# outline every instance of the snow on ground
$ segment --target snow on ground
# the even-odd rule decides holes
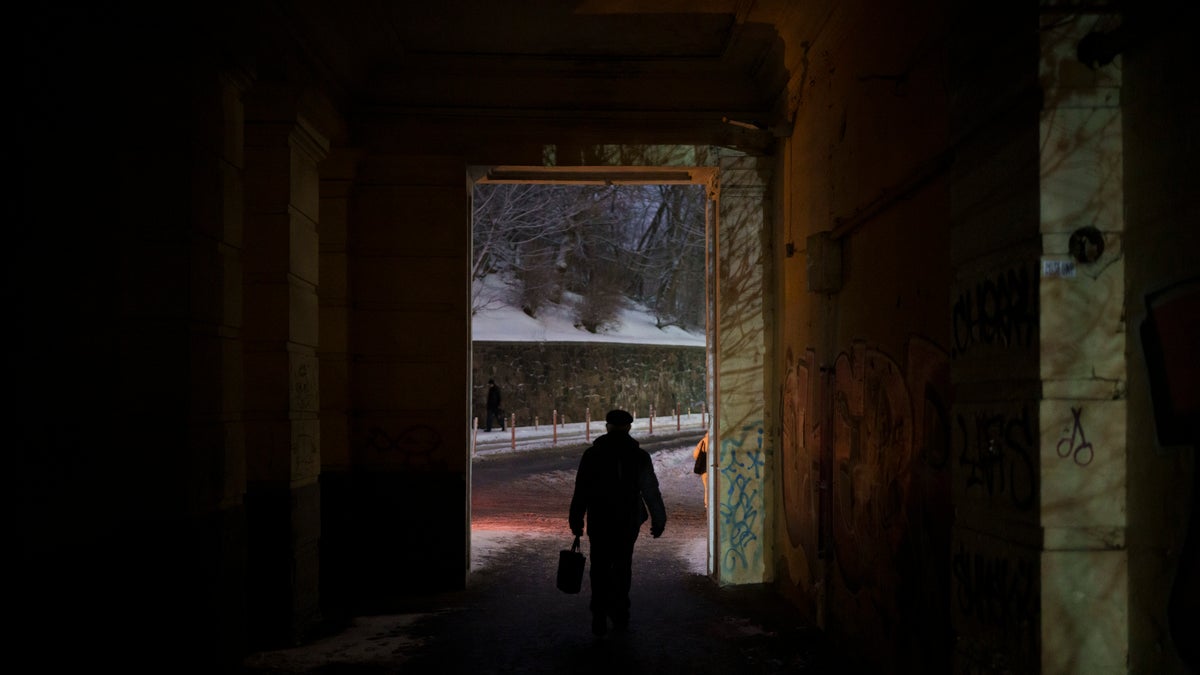
[[[622,312],[619,326],[594,334],[573,325],[572,308],[579,296],[565,292],[563,304],[550,304],[540,312],[537,319],[530,317],[512,303],[514,293],[503,276],[490,275],[474,283],[475,305],[479,307],[472,319],[472,340],[511,342],[575,341],[584,342],[704,346],[707,341],[703,332],[692,333],[673,326],[662,329],[656,327],[653,315],[644,307],[630,305]],[[558,425],[557,433],[550,420],[542,420],[537,427],[523,426],[501,432],[476,430],[472,435],[472,456],[478,458],[493,454],[549,448],[572,437],[588,440],[604,433],[603,417],[588,424],[582,421]],[[635,422],[632,432],[636,435],[677,429],[702,428],[708,418],[699,410],[680,410],[678,421],[672,411],[656,411],[652,427],[648,411],[632,410]]]
[[[573,325],[573,307],[578,298],[576,294],[564,293],[564,302],[543,307],[536,319],[525,314],[512,300],[513,294],[503,278],[493,275],[475,283],[476,311],[472,318],[472,340],[507,342],[581,342],[705,346],[706,338],[703,332],[692,333],[673,326],[658,329],[651,311],[631,303],[621,312],[619,324],[594,334]],[[471,443],[472,458],[485,461],[489,456],[555,447],[560,444],[587,442],[605,433],[603,417],[587,423],[581,421],[553,426],[545,419],[537,426],[524,426],[489,432],[474,430]],[[631,411],[635,417],[632,434],[644,443],[658,434],[704,429],[710,419],[699,410],[679,410],[679,418],[671,411],[656,411],[652,420],[649,411]],[[691,448],[690,444],[668,452],[654,454],[656,467],[664,492],[689,491],[694,500],[702,500],[699,480],[691,471]],[[561,538],[561,533],[548,534],[532,532],[518,535],[507,531],[475,528],[472,533],[472,570],[477,571],[508,547],[547,537]],[[707,537],[702,528],[698,533],[673,541],[690,572],[705,574]],[[549,473],[530,479],[564,494],[569,494],[574,482],[574,470]]]
[[[540,450],[568,444],[587,443],[605,433],[605,422],[601,420],[553,425],[544,422],[537,426],[525,426],[509,427],[504,431],[495,430],[488,432],[478,429],[472,434],[472,456],[478,459],[511,451]],[[652,441],[655,435],[692,431],[701,432],[706,426],[710,417],[698,411],[680,411],[680,415],[657,415],[652,419],[639,417],[636,412],[631,434],[643,442]]]
[[[543,308],[536,319],[527,315],[511,301],[513,292],[499,275],[491,275],[475,283],[476,306],[480,307],[472,318],[472,335],[474,340],[487,341],[542,342],[610,342],[636,344],[655,344],[701,346],[706,345],[704,332],[693,333],[674,326],[659,329],[651,312],[645,307],[631,304],[621,311],[619,324],[597,333],[573,326],[572,310],[579,296],[565,292],[562,304],[550,304]]]

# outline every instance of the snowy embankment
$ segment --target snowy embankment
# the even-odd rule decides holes
[[[705,346],[704,332],[689,332],[675,326],[657,327],[652,313],[646,308],[632,303],[621,311],[618,323],[594,334],[574,325],[573,308],[579,297],[571,293],[564,293],[562,302],[548,304],[539,311],[536,318],[527,315],[511,302],[512,292],[500,277],[490,276],[475,283],[476,310],[472,320],[472,339],[479,341],[520,342],[595,342],[697,346]]]

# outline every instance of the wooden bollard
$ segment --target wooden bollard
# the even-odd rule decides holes
[[[552,411],[552,426],[553,430],[552,439],[552,447],[556,447],[557,443],[558,420],[557,413],[556,409]]]

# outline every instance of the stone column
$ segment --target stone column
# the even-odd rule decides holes
[[[463,587],[468,573],[470,530],[469,506],[470,314],[470,210],[465,163],[461,157],[370,156],[361,160],[354,193],[348,252],[351,294],[351,429],[355,541],[354,578],[364,611],[391,611],[415,592]]]
[[[770,545],[765,514],[771,489],[774,441],[766,395],[769,389],[768,354],[770,287],[766,252],[770,209],[767,195],[771,163],[767,158],[733,155],[720,158],[717,229],[712,241],[715,279],[713,340],[716,416],[712,448],[716,448],[713,506],[717,509],[714,567],[722,585],[767,582]]]
[[[296,113],[287,92],[257,89],[248,96],[246,136],[245,315],[244,319],[245,419],[247,445],[248,609],[253,642],[286,643],[302,638],[319,620],[318,591],[318,545],[320,534],[320,444],[317,347],[318,341],[318,164],[328,151],[328,141]]]
[[[955,519],[951,563],[957,672],[1125,673],[1128,640],[1125,538],[1125,395],[1123,267],[1120,246],[1122,199],[1119,73],[1113,65],[1092,71],[1076,57],[1079,40],[1101,22],[1095,15],[1045,15],[1039,31],[1014,31],[1008,41],[960,51],[988,58],[956,68],[962,78],[955,97],[961,136],[952,184],[952,254],[956,277],[951,299],[954,394],[952,448]],[[1039,63],[1037,83],[1029,80],[1035,56]]]
[[[1046,14],[1042,17],[1040,74],[1044,100],[1041,117],[1040,200],[1042,247],[1040,291],[1040,373],[1042,397],[1039,408],[1040,484],[1039,515],[1043,538],[1040,560],[1041,668],[1044,673],[1126,673],[1128,647],[1126,523],[1126,399],[1124,262],[1121,245],[1124,207],[1119,61],[1092,70],[1079,60],[1076,47],[1089,31],[1115,25],[1115,17]]]
[[[317,353],[320,371],[321,475],[321,545],[320,568],[322,610],[326,618],[345,617],[352,612],[351,581],[354,575],[353,516],[353,487],[351,465],[350,317],[351,313],[348,252],[354,177],[361,152],[338,147],[321,164],[320,220],[318,224],[320,257],[319,314],[320,343]]]

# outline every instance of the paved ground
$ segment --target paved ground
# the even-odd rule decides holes
[[[417,673],[653,673],[657,674],[806,673],[846,672],[828,667],[819,634],[803,624],[791,605],[766,588],[719,589],[705,574],[705,518],[698,477],[691,473],[691,442],[653,453],[669,511],[667,534],[656,540],[644,533],[635,550],[632,618],[629,630],[597,638],[591,635],[587,579],[580,595],[563,594],[554,587],[558,551],[570,545],[565,511],[578,454],[576,450],[476,462],[473,479],[473,570],[466,590],[415,601],[411,611],[390,616],[361,617],[346,631],[302,648],[252,655],[246,662],[246,675],[295,673],[348,674]]]

